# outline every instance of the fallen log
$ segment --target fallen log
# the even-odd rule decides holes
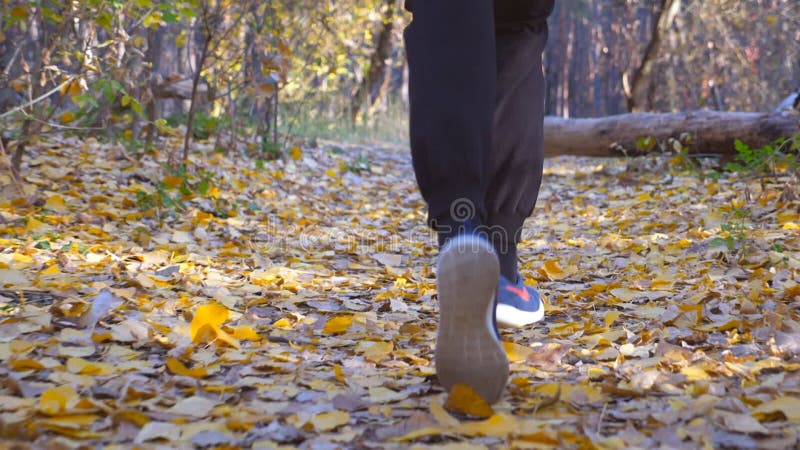
[[[695,111],[676,113],[636,113],[589,119],[568,119],[546,116],[544,128],[546,156],[568,155],[601,157],[642,155],[660,149],[672,149],[671,140],[678,140],[692,154],[710,154],[735,155],[734,142],[737,138],[754,148],[769,144],[782,137],[790,137],[800,134],[800,114],[791,111],[768,113]],[[640,146],[636,143],[642,138],[654,138],[657,145]]]

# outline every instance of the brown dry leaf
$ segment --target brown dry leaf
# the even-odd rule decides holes
[[[571,347],[557,343],[550,343],[530,350],[533,350],[526,358],[527,364],[542,370],[551,371],[555,371],[560,369],[562,365],[562,359],[569,351]]]

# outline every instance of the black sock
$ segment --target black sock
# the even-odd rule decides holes
[[[438,241],[440,248],[444,246],[448,241],[459,235],[465,235],[474,234],[479,227],[479,224],[473,220],[468,220],[466,221],[443,221],[435,226],[433,230],[437,231]]]
[[[520,236],[522,227],[522,220],[513,218],[511,219],[495,218],[492,225],[488,228],[490,231],[489,237],[494,247],[499,259],[500,269],[501,275],[513,283],[517,282],[518,274],[517,244],[520,240]]]
[[[507,245],[498,245],[495,242],[495,249],[498,255],[500,266],[501,275],[502,275],[513,283],[517,281],[518,271],[517,251],[516,244],[512,243],[508,243]]]

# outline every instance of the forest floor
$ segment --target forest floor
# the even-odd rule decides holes
[[[0,439],[38,448],[162,446],[168,447],[431,448],[798,448],[800,437],[800,208],[796,182],[735,175],[703,179],[666,157],[610,160],[563,158],[548,160],[540,202],[526,226],[520,254],[522,275],[538,285],[547,302],[547,320],[529,329],[502,333],[511,363],[511,381],[492,411],[463,395],[447,405],[483,418],[448,412],[431,363],[436,330],[435,239],[424,227],[424,205],[417,191],[407,150],[341,146],[292,149],[284,159],[262,162],[207,151],[193,156],[191,173],[166,172],[152,155],[136,159],[118,146],[63,136],[30,146],[20,185],[0,172],[0,355]]]

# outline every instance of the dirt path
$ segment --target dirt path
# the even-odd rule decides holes
[[[674,161],[562,159],[548,161],[541,201],[525,228],[521,272],[539,284],[549,303],[547,320],[535,328],[504,334],[512,364],[512,381],[490,419],[470,420],[448,414],[430,362],[436,327],[434,239],[423,226],[424,212],[405,150],[331,147],[292,150],[285,160],[262,163],[210,153],[193,157],[204,172],[165,175],[149,155],[137,163],[117,147],[65,138],[40,144],[25,170],[26,195],[18,200],[6,186],[0,206],[0,438],[38,447],[141,443],[177,447],[411,448],[548,448],[795,448],[800,417],[799,233],[797,186],[723,177],[715,181],[677,170]]]

